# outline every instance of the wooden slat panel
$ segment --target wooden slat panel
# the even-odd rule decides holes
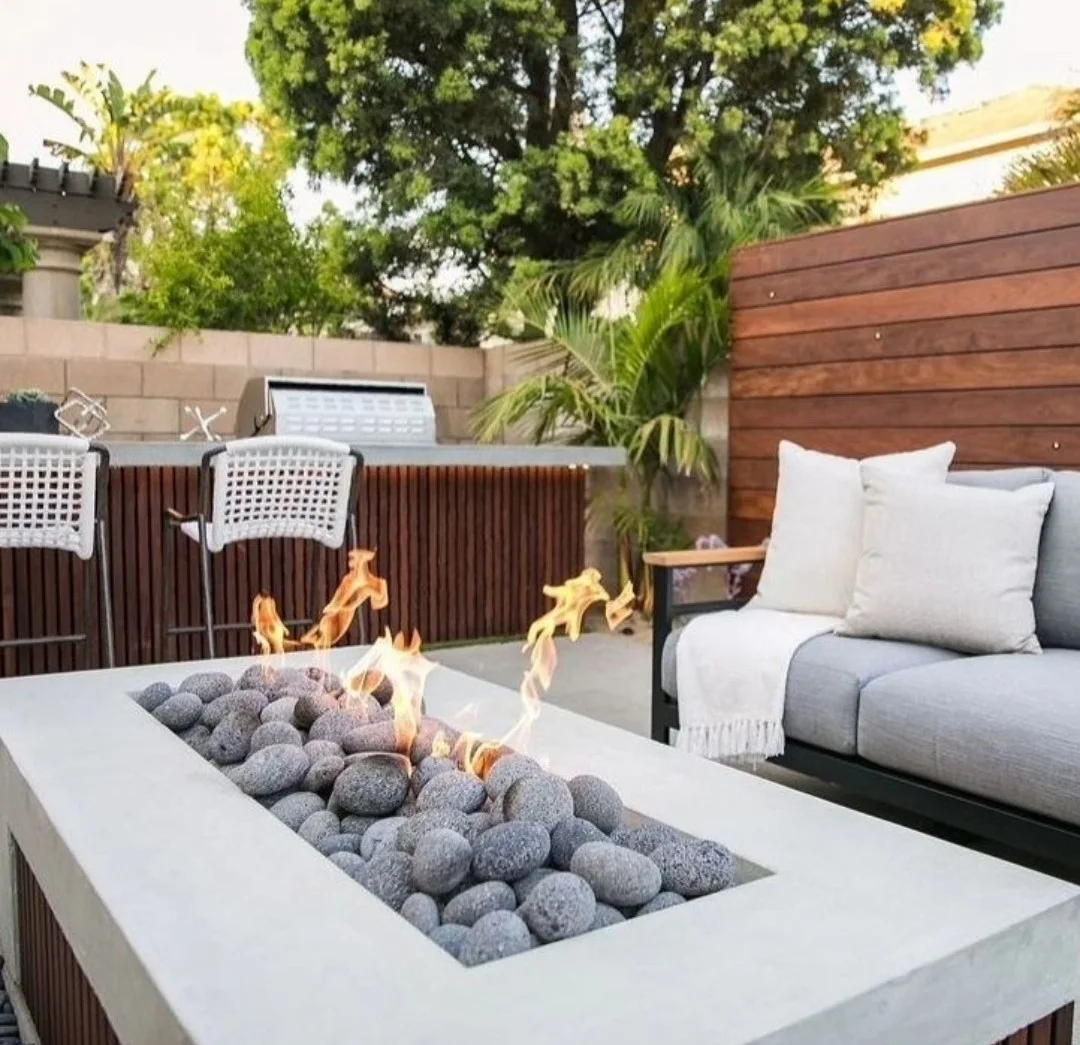
[[[1080,186],[1064,188],[1014,196],[877,222],[870,225],[852,226],[749,247],[736,253],[733,259],[733,277],[740,279],[861,259],[868,259],[962,243],[980,241],[1076,224],[1080,206]]]
[[[860,326],[870,323],[894,323],[942,317],[984,315],[990,313],[1080,305],[1080,266],[1049,270],[1033,275],[1022,274],[973,279],[930,286],[873,292],[736,312],[733,325],[734,336],[740,339]]]

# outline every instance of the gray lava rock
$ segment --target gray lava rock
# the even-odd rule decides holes
[[[472,858],[472,848],[467,840],[455,831],[445,828],[437,828],[426,833],[417,841],[413,855],[412,871],[414,887],[435,897],[443,896],[451,892],[463,882],[470,869]]]
[[[541,824],[550,832],[560,820],[574,815],[574,801],[566,782],[553,774],[544,773],[539,775],[525,777],[512,784],[505,792],[503,810],[506,821],[531,821]]]
[[[418,892],[410,895],[405,901],[401,908],[401,915],[424,934],[429,935],[440,926],[440,918],[438,906],[433,898],[423,893]]]
[[[241,675],[236,683],[235,689],[258,689],[266,692],[270,691],[277,674],[277,669],[266,663],[258,662],[248,667]]]
[[[423,716],[410,750],[410,758],[413,763],[418,764],[431,756],[433,747],[437,740],[444,742],[452,749],[460,737],[460,732],[440,720]]]
[[[632,829],[621,827],[612,833],[610,840],[615,844],[630,849],[647,856],[660,846],[668,843],[684,841],[685,837],[666,825],[658,823],[647,823]]]
[[[414,794],[419,796],[424,787],[431,779],[440,774],[457,770],[456,764],[450,757],[429,757],[424,759],[415,767],[411,779],[411,788]]]
[[[263,693],[253,690],[236,690],[217,698],[205,706],[202,716],[202,722],[212,730],[229,714],[236,711],[246,711],[261,717],[261,713],[267,706],[267,698]]]
[[[494,911],[479,919],[469,931],[462,942],[459,953],[459,961],[468,968],[527,951],[533,946],[527,926],[517,914],[509,911]]]
[[[274,694],[280,694],[293,689],[298,696],[303,692],[313,692],[322,690],[322,684],[308,674],[306,669],[301,669],[286,667],[277,670],[270,685],[270,692]]]
[[[499,910],[514,911],[517,905],[513,889],[503,882],[491,881],[473,886],[459,893],[449,900],[443,910],[443,923],[471,926],[486,914]]]
[[[511,883],[523,877],[546,862],[550,853],[550,835],[542,825],[531,821],[513,821],[496,825],[479,837],[474,847],[473,872],[479,880],[496,880]]]
[[[341,831],[344,833],[350,833],[362,838],[363,836],[372,825],[379,821],[379,818],[369,817],[363,817],[352,815],[347,815],[341,819]]]
[[[733,857],[729,850],[714,842],[703,840],[673,842],[660,846],[651,853],[651,858],[660,870],[663,889],[690,898],[704,896],[730,887],[735,882],[735,866]]]
[[[193,693],[201,698],[203,703],[208,704],[218,698],[234,690],[234,682],[230,675],[222,672],[203,672],[194,674],[186,678],[179,686],[177,690]]]
[[[619,907],[634,906],[647,903],[661,891],[661,872],[655,863],[641,854],[608,842],[589,842],[578,848],[571,861],[571,871],[587,881],[599,901]]]
[[[299,698],[291,697],[285,697],[271,701],[262,711],[260,716],[263,723],[268,723],[272,721],[282,721],[294,726],[298,726],[295,720],[295,710]]]
[[[173,688],[166,682],[155,682],[143,689],[135,698],[136,702],[146,711],[152,712],[173,695]]]
[[[568,787],[573,798],[575,816],[590,822],[605,834],[609,834],[619,827],[623,812],[623,802],[613,787],[601,779],[590,775],[580,775],[569,780]]]
[[[490,813],[481,811],[466,815],[467,826],[462,833],[472,844],[486,831],[495,825]]]
[[[303,792],[290,794],[278,800],[270,807],[270,811],[274,816],[293,830],[298,831],[303,823],[312,815],[325,809],[326,805],[325,801],[317,795]]]
[[[433,930],[428,934],[430,939],[454,958],[458,958],[461,946],[468,932],[468,928],[461,924],[444,924]]]
[[[557,872],[549,867],[539,867],[512,884],[518,904],[522,904],[535,886],[545,878]]]
[[[412,859],[409,855],[396,850],[384,849],[372,857],[359,881],[366,888],[394,910],[399,911],[408,897],[413,891],[411,884],[412,870]]]
[[[677,893],[668,891],[662,891],[650,901],[640,907],[636,913],[635,918],[686,903],[686,899]]]
[[[393,697],[393,686],[389,679],[383,678],[375,688],[371,695],[381,706],[385,706],[389,704]]]
[[[362,858],[350,852],[344,851],[337,851],[329,855],[329,860],[356,881],[360,881],[366,870],[367,864]]]
[[[301,825],[298,832],[301,838],[315,846],[326,837],[340,833],[340,820],[334,813],[324,810],[311,814]]]
[[[370,859],[382,851],[393,849],[397,833],[406,820],[402,817],[393,817],[378,820],[368,828],[362,837],[361,855],[366,859]]]
[[[408,776],[400,758],[372,756],[359,761],[348,767],[338,776],[332,794],[343,811],[357,815],[382,816],[392,813],[402,805],[408,790]]]
[[[286,721],[278,720],[262,721],[250,739],[250,753],[275,744],[289,744],[300,747],[304,747],[301,735],[297,729]]]
[[[313,762],[319,758],[328,757],[338,757],[343,759],[344,753],[340,745],[334,742],[326,740],[310,740],[303,744],[303,746],[305,752]]]
[[[328,740],[340,745],[347,735],[366,723],[366,719],[361,712],[336,707],[320,715],[311,726],[309,736],[311,741]]]
[[[441,773],[430,780],[417,797],[417,809],[422,810],[437,808],[452,808],[466,814],[478,811],[487,799],[484,784],[478,777],[460,770]]]
[[[361,839],[357,835],[346,833],[338,833],[324,836],[315,843],[317,849],[324,855],[329,856],[339,852],[346,852],[359,855]]]
[[[203,758],[209,758],[207,747],[210,738],[211,732],[208,728],[199,722],[177,735]]]
[[[616,908],[606,904],[601,903],[597,903],[594,919],[590,927],[591,931],[626,921],[626,917]]]
[[[303,779],[309,767],[309,761],[303,750],[292,745],[278,744],[264,748],[252,754],[240,768],[236,781],[242,790],[247,794],[258,797],[295,788]]]
[[[488,773],[485,782],[487,792],[492,799],[498,798],[508,788],[518,780],[543,773],[542,767],[531,757],[515,753],[505,755],[497,761]]]
[[[371,752],[381,752],[392,753],[396,750],[397,735],[392,721],[380,721],[357,726],[340,741],[344,751],[348,754],[357,754]]]
[[[402,825],[396,836],[395,847],[411,854],[415,851],[418,841],[428,832],[439,829],[448,829],[457,833],[471,841],[469,818],[464,814],[452,808],[437,808],[418,811]]]
[[[261,724],[258,716],[246,711],[234,711],[225,716],[211,734],[207,747],[208,756],[220,765],[238,763],[244,760],[249,753],[252,737]]]
[[[152,713],[157,720],[175,732],[187,731],[198,722],[203,714],[204,704],[196,694],[180,691],[161,703]]]
[[[339,705],[335,697],[325,692],[314,683],[315,688],[307,691],[299,695],[294,711],[294,717],[297,725],[301,728],[309,728],[323,715],[332,711],[339,710]],[[286,695],[291,696],[297,695],[291,691],[286,691]]]
[[[551,862],[558,868],[564,871],[568,870],[574,853],[584,843],[598,841],[608,841],[607,837],[601,829],[589,821],[575,816],[571,816],[559,821],[551,831]]]
[[[331,788],[338,777],[345,767],[343,758],[331,755],[322,757],[312,761],[311,766],[301,785],[304,790],[314,792],[322,792]]]
[[[588,931],[595,917],[596,900],[591,888],[586,881],[573,873],[557,872],[546,877],[535,885],[520,908],[519,914],[532,932],[543,942],[565,939]]]
[[[310,679],[320,684],[325,691],[330,692],[335,692],[342,689],[342,684],[340,678],[335,674],[313,664],[304,670],[304,674]]]

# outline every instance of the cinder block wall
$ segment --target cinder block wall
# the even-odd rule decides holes
[[[420,380],[427,385],[435,402],[440,442],[469,442],[469,413],[485,396],[485,350],[468,348],[211,331],[179,336],[158,347],[166,333],[156,328],[62,320],[0,317],[0,393],[34,387],[60,399],[71,386],[105,402],[112,428],[109,438],[133,440],[170,440],[192,426],[184,406],[201,407],[205,416],[224,405],[228,412],[213,425],[222,436],[234,434],[235,410],[243,386],[250,377],[262,375],[336,376],[358,378]]]

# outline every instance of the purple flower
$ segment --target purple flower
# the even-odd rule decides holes
[[[726,599],[735,599],[741,591],[744,578],[751,568],[750,564],[733,564],[725,566],[692,567],[676,569],[673,573],[673,582],[676,593],[681,593],[687,587],[698,570],[710,573],[723,569],[726,575]],[[694,549],[701,550],[723,549],[729,545],[717,534],[701,535],[696,539]]]

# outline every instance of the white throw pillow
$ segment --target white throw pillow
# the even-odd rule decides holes
[[[863,467],[874,474],[907,476],[943,484],[956,449],[952,441],[918,451],[858,460],[808,450],[785,440],[779,445],[779,475],[770,540],[755,602],[761,608],[843,617],[851,605],[861,542],[863,510]]]
[[[852,607],[836,633],[919,642],[971,653],[1040,652],[1032,599],[1042,525],[1055,488],[1048,482],[1011,491],[953,485],[932,485],[892,479],[867,485],[862,547]]]

